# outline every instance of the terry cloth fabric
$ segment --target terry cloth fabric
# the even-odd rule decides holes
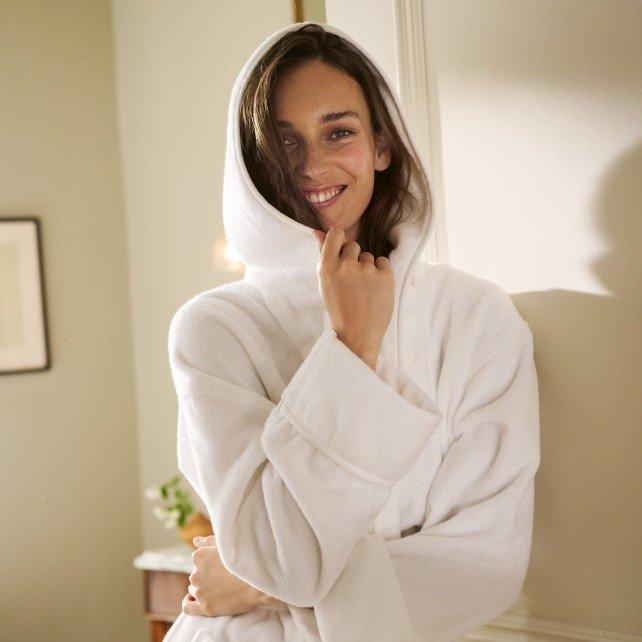
[[[177,466],[207,506],[223,566],[247,583],[287,603],[287,608],[260,608],[235,616],[206,617],[181,614],[164,639],[170,641],[299,642],[391,642],[456,640],[500,615],[517,601],[526,574],[531,544],[535,474],[540,462],[538,386],[531,331],[501,286],[445,264],[428,264],[419,260],[431,234],[432,217],[419,222],[402,221],[393,229],[390,261],[395,274],[395,305],[374,372],[336,337],[319,291],[316,269],[318,246],[309,229],[267,204],[250,179],[240,150],[238,105],[242,88],[257,59],[281,35],[306,23],[281,28],[258,46],[237,77],[229,104],[224,183],[224,223],[227,239],[246,265],[245,278],[197,294],[178,308],[169,327],[168,355],[178,402]],[[359,48],[387,81],[385,73],[354,40],[335,27],[321,25]]]

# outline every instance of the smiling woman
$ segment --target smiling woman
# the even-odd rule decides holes
[[[241,99],[240,123],[243,154],[250,176],[264,197],[279,210],[304,225],[326,231],[335,223],[345,230],[347,240],[357,241],[363,251],[387,257],[393,248],[389,236],[390,230],[405,216],[431,216],[431,196],[429,184],[421,166],[416,161],[416,153],[407,135],[402,139],[389,111],[389,104],[396,109],[396,102],[384,100],[382,92],[390,92],[379,72],[346,40],[315,25],[289,33],[267,50],[247,80]]]
[[[274,96],[274,108],[277,124],[284,132],[283,140],[288,160],[298,188],[319,213],[320,222],[324,232],[334,224],[344,228],[347,240],[358,240],[360,223],[373,193],[375,174],[384,170],[390,165],[390,155],[383,137],[374,133],[371,125],[368,106],[358,82],[341,70],[321,60],[314,60],[300,64],[281,73],[276,84]],[[327,111],[336,105],[347,105],[348,109],[337,111]],[[345,129],[348,123],[352,124],[352,129]]]
[[[379,67],[347,35],[328,25],[306,23],[285,27],[261,43],[240,72],[230,98],[223,189],[223,218],[227,240],[246,266],[244,278],[197,294],[177,310],[169,328],[168,355],[179,404],[178,467],[205,503],[214,531],[216,548],[198,547],[185,608],[168,633],[167,642],[344,642],[401,642],[457,639],[503,612],[517,600],[527,567],[533,516],[533,476],[539,464],[539,427],[532,333],[501,287],[444,264],[428,265],[419,260],[431,234],[430,191],[394,97]]]

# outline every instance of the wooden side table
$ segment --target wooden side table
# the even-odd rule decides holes
[[[187,544],[180,544],[175,546],[158,549],[146,550],[133,561],[134,566],[144,572],[144,617],[150,622],[152,642],[161,642],[171,625],[181,612],[182,599],[186,595],[189,582],[189,575],[193,569],[191,554],[195,549]]]

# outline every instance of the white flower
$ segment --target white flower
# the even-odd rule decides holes
[[[145,496],[149,499],[156,500],[154,499],[159,499],[161,496],[161,492],[159,487],[157,486],[151,486],[145,490]]]
[[[177,521],[178,520],[173,517],[169,517],[163,524],[164,528],[168,529],[172,528],[177,525]]]
[[[169,510],[160,506],[157,506],[153,507],[153,512],[157,519],[161,521],[165,520],[168,516],[170,512]]]
[[[163,509],[165,518],[164,527],[168,529],[172,528],[178,525],[178,521],[180,517],[181,513],[178,509]]]

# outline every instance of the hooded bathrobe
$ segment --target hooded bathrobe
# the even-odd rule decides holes
[[[239,101],[246,79],[262,54],[281,35],[306,23],[283,27],[260,44],[239,73],[229,103],[223,201],[225,237],[246,265],[244,278],[197,294],[176,310],[168,332],[169,363],[178,399],[178,467],[207,506],[222,563],[230,572],[256,588],[287,603],[287,607],[260,607],[236,616],[209,617],[181,614],[165,639],[170,641],[289,642],[390,642],[455,640],[495,618],[517,601],[526,574],[531,544],[535,474],[540,462],[538,388],[531,331],[505,291],[496,284],[447,265],[419,260],[431,233],[432,217],[402,221],[393,230],[390,260],[395,276],[395,304],[374,372],[337,337],[320,295],[316,270],[319,249],[310,229],[279,212],[260,195],[244,165],[239,134]],[[397,94],[385,73],[353,39],[335,27],[321,25],[361,50]],[[395,110],[391,109],[402,136],[406,140]]]

